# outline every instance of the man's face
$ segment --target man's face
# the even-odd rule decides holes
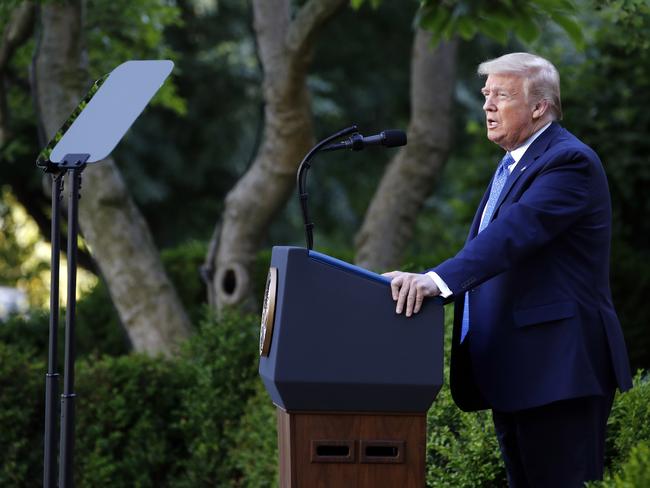
[[[524,78],[513,74],[491,74],[487,77],[485,85],[482,90],[485,100],[483,107],[486,115],[487,136],[489,140],[497,144],[507,151],[515,149],[534,133],[537,128],[539,117],[535,110],[535,104],[530,105],[524,91]]]

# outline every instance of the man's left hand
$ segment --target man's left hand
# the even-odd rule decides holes
[[[428,275],[396,271],[391,271],[382,275],[391,278],[391,286],[392,298],[397,302],[396,307],[396,313],[400,315],[405,307],[405,317],[409,317],[414,313],[418,313],[420,310],[425,297],[439,295],[440,291],[433,280]]]

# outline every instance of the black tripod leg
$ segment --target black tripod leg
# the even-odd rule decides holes
[[[63,173],[52,175],[52,214],[51,237],[51,276],[48,367],[46,378],[45,413],[44,450],[44,463],[43,484],[44,488],[56,488],[56,416],[58,390],[57,355],[59,312],[59,274],[60,252],[60,206],[63,178]]]
[[[68,211],[68,282],[65,339],[65,354],[64,391],[61,397],[61,427],[59,473],[59,488],[70,488],[74,487],[73,472],[74,428],[74,404],[75,396],[74,392],[75,332],[76,288],[77,254],[78,219],[78,208],[82,166],[68,170],[70,189]]]

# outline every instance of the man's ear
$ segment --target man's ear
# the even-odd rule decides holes
[[[532,118],[535,120],[540,118],[544,116],[545,115],[549,107],[549,101],[545,99],[541,99],[534,105],[532,114]]]

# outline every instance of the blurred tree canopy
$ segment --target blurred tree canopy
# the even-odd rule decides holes
[[[442,38],[460,39],[452,114],[453,136],[448,163],[417,219],[414,235],[406,250],[405,263],[417,270],[456,251],[463,241],[469,221],[492,170],[497,148],[485,140],[476,66],[480,61],[514,50],[531,50],[548,58],[558,66],[561,76],[566,127],[599,152],[609,177],[615,214],[612,271],[613,290],[635,366],[650,365],[650,340],[643,331],[650,315],[642,301],[650,290],[649,201],[647,194],[650,167],[647,163],[650,116],[645,108],[650,96],[650,8],[644,0],[510,2],[453,1],[385,2],[355,0],[324,25],[314,41],[313,57],[307,79],[316,138],[356,122],[365,134],[391,127],[402,128],[409,123],[409,68],[415,22]],[[91,78],[96,78],[128,59],[169,57],[176,62],[173,78],[115,151],[115,160],[159,247],[168,249],[192,241],[208,242],[223,208],[226,194],[251,165],[262,141],[264,125],[263,72],[256,43],[251,3],[238,0],[89,0],[86,4],[85,34]],[[29,78],[38,29],[31,29],[5,65],[0,53],[0,121],[6,129],[0,141],[0,181],[13,196],[3,198],[4,209],[14,197],[37,222],[44,240],[49,239],[49,199],[33,160],[45,141],[37,125]],[[353,254],[352,236],[357,232],[391,153],[369,151],[361,154],[328,154],[315,162],[309,190],[318,247],[347,258]],[[275,220],[262,244],[304,244],[297,199],[293,197]],[[4,221],[0,255],[11,256],[3,283],[11,284],[23,251],[15,248],[9,219]],[[21,1],[0,1],[0,31],[4,37],[6,23]],[[308,2],[291,2],[292,16]]]

